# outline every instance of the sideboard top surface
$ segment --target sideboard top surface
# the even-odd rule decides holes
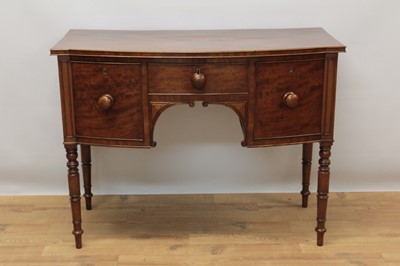
[[[183,57],[188,56],[193,57],[248,56],[296,54],[312,53],[345,52],[345,46],[336,40],[321,28],[299,28],[295,29],[261,29],[239,30],[157,30],[144,31],[138,30],[133,31],[123,30],[70,30],[51,50],[51,55],[73,55],[106,56],[169,57]]]

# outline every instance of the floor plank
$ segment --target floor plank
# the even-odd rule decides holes
[[[316,247],[314,230],[316,209],[315,194],[310,199],[309,209],[300,208],[300,196],[296,194],[237,194],[189,195],[94,196],[92,211],[83,211],[84,247],[80,251],[74,248],[69,200],[67,196],[0,196],[0,266],[35,265],[102,265],[106,266],[131,265],[322,265],[400,265],[400,232],[400,192],[380,192],[378,193],[330,193],[326,237],[324,247]]]

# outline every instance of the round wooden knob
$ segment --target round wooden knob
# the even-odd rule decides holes
[[[196,73],[194,73],[191,77],[192,86],[197,89],[203,89],[206,83],[206,78],[204,74],[200,72],[200,69],[197,69]]]
[[[283,97],[282,100],[285,105],[290,108],[295,108],[299,103],[299,99],[298,95],[297,95],[293,92],[286,92]]]
[[[113,102],[113,98],[112,96],[108,94],[105,94],[100,97],[99,97],[98,101],[98,105],[101,110],[106,111],[112,108]]]

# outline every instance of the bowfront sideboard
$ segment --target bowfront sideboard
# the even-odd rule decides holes
[[[243,132],[242,147],[261,147],[296,144],[303,144],[302,173],[302,206],[307,208],[313,142],[320,144],[317,201],[317,245],[323,246],[329,185],[330,151],[333,141],[336,79],[338,52],[345,52],[345,47],[320,28],[300,29],[214,30],[188,31],[117,31],[95,30],[71,30],[51,50],[51,54],[58,57],[63,129],[68,171],[68,181],[76,248],[82,248],[81,205],[80,179],[78,167],[78,144],[80,147],[86,209],[91,210],[91,145],[115,147],[156,147],[153,134],[158,117],[169,107],[183,103],[192,106],[199,101],[205,107],[211,104],[224,105],[236,113]]]

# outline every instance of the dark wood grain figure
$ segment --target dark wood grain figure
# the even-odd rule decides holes
[[[302,173],[302,206],[306,207],[308,203],[312,150],[312,142],[319,142],[321,147],[318,176],[317,223],[317,244],[322,246],[325,229],[327,201],[329,186],[329,166],[330,148],[333,142],[336,79],[338,52],[345,52],[345,47],[320,28],[306,29],[169,31],[128,31],[72,30],[56,45],[51,49],[51,54],[58,56],[61,102],[63,121],[64,143],[67,150],[69,186],[76,247],[80,249],[82,235],[79,178],[76,145],[81,145],[82,163],[86,208],[91,210],[91,169],[90,146],[140,147],[151,148],[156,146],[153,133],[160,115],[177,104],[187,104],[193,107],[198,100],[205,108],[210,104],[223,105],[235,112],[242,128],[243,136],[242,147],[262,147],[282,145],[303,144]]]

